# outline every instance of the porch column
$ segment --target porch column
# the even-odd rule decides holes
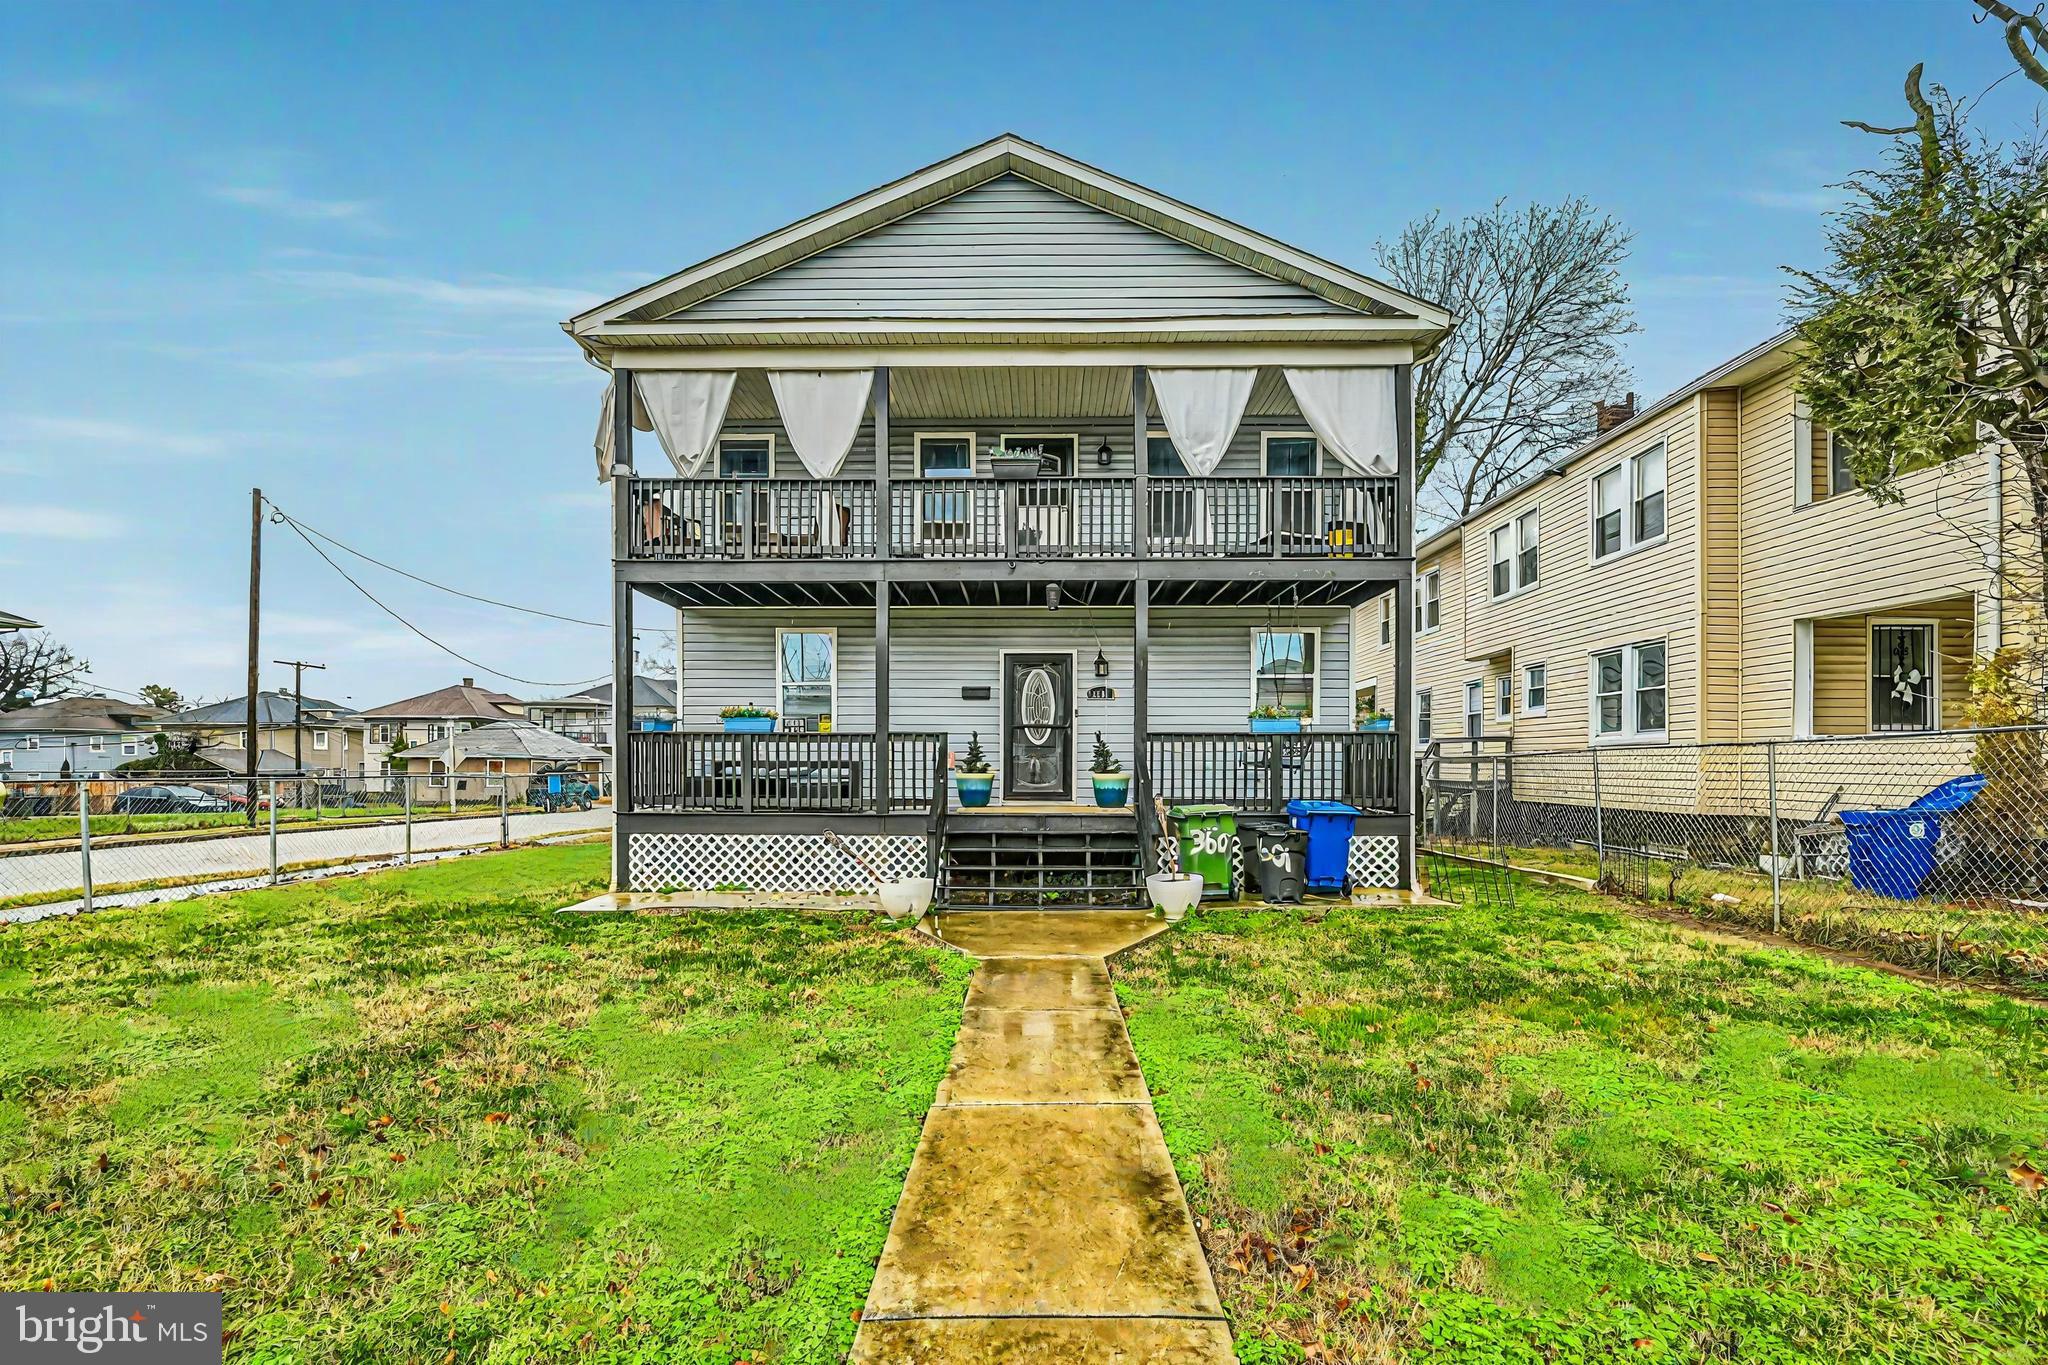
[[[884,560],[891,556],[891,505],[890,428],[890,372],[888,366],[876,366],[873,371],[872,392],[873,431],[875,470],[875,556]],[[886,723],[878,719],[877,731],[887,730]]]
[[[1396,366],[1396,429],[1399,470],[1396,477],[1395,520],[1394,530],[1397,552],[1406,568],[1394,587],[1396,721],[1394,729],[1397,768],[1396,813],[1402,818],[1397,879],[1403,887],[1415,888],[1416,731],[1417,711],[1414,684],[1414,555],[1415,455],[1412,365]]]
[[[612,484],[614,521],[612,761],[615,824],[612,854],[612,889],[625,890],[630,884],[626,834],[615,819],[632,811],[630,738],[634,656],[632,585],[623,574],[632,546],[631,480],[633,473],[633,384],[630,372],[614,369]]]
[[[1145,366],[1133,365],[1132,370],[1132,398],[1134,457],[1134,501],[1132,520],[1135,556],[1142,560],[1147,556],[1149,548],[1149,468],[1147,430],[1147,413],[1148,403],[1147,372]]]
[[[890,717],[890,587],[887,580],[878,576],[875,583],[874,639],[874,723],[872,728],[875,738],[874,773],[876,788],[875,807],[878,818],[889,815],[891,786]]]
[[[1134,741],[1133,771],[1137,776],[1134,792],[1136,823],[1142,837],[1152,826],[1152,793],[1148,754],[1149,710],[1149,585],[1141,569],[1133,584],[1134,629],[1132,707],[1132,726]],[[1148,851],[1140,848],[1140,867],[1150,866]]]

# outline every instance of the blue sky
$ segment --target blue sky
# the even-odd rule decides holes
[[[1970,22],[1968,3],[1572,4],[1017,6],[986,16],[964,6],[403,5],[0,5],[0,607],[43,621],[119,689],[163,681],[211,698],[241,691],[248,489],[257,483],[298,518],[383,558],[466,589],[596,620],[606,614],[605,517],[587,449],[602,383],[557,328],[574,311],[1008,129],[1334,259],[1371,270],[1374,244],[1420,213],[1583,193],[1637,234],[1628,272],[1644,331],[1629,347],[1640,391],[1661,393],[1778,328],[1784,263],[1812,263],[1834,182],[1876,150],[1839,118],[1895,119],[1903,71],[1917,59],[1955,91],[1978,91],[2011,67],[1995,34]],[[266,565],[267,658],[324,660],[320,692],[367,707],[475,673],[379,614],[282,528],[272,528]],[[605,633],[481,608],[366,568],[363,582],[429,631],[490,667],[547,684],[606,672]],[[2033,105],[2013,79],[1985,107],[2013,126]]]

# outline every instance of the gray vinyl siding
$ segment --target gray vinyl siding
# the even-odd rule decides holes
[[[1004,650],[1076,653],[1076,731],[1082,772],[1098,729],[1128,767],[1132,751],[1132,620],[1130,611],[1027,610],[973,611],[898,609],[891,614],[893,728],[904,731],[945,729],[959,751],[976,729],[993,755],[1000,723],[1000,653]],[[1243,732],[1250,698],[1250,632],[1256,627],[1321,629],[1317,730],[1349,727],[1349,613],[1343,610],[1176,610],[1152,613],[1151,729]],[[717,729],[719,708],[739,701],[774,705],[777,629],[838,629],[838,729],[858,732],[873,729],[874,640],[870,612],[734,610],[683,612],[682,723],[686,729]],[[1109,663],[1114,702],[1089,701],[1084,693],[1098,682],[1091,669],[1098,644]],[[987,701],[964,700],[961,688],[987,685]]]
[[[890,434],[890,467],[892,479],[918,478],[915,442],[917,433],[974,433],[977,475],[987,477],[986,453],[1004,434],[1078,435],[1077,476],[1131,476],[1135,473],[1131,420],[1127,415],[1086,419],[1056,418],[920,418],[912,422],[892,418]],[[1255,477],[1262,473],[1262,432],[1307,433],[1307,424],[1297,416],[1245,417],[1213,477]],[[791,447],[779,421],[728,421],[721,436],[772,434],[776,439],[774,474],[776,478],[807,479],[811,477]],[[864,423],[837,478],[872,479],[875,472],[873,426]],[[1323,457],[1322,473],[1333,476],[1349,473],[1330,456]],[[1096,463],[1096,451],[1105,440],[1111,448],[1111,463],[1105,467]],[[715,477],[717,461],[707,459],[699,477]],[[1155,418],[1149,430],[1164,430]],[[651,470],[643,453],[639,463]]]
[[[1276,280],[1017,176],[1005,175],[697,304],[676,315],[687,319],[888,318],[1162,318],[1237,315],[1352,315],[1354,311],[1290,282]]]

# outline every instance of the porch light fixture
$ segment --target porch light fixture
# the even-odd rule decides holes
[[[1098,651],[1093,663],[1094,676],[1100,679],[1107,679],[1110,675],[1110,664],[1099,646]]]
[[[1112,459],[1112,449],[1106,437],[1099,446],[1096,452],[1096,458],[1099,466],[1110,466]]]

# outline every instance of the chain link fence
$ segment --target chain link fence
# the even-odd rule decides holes
[[[1501,739],[1438,741],[1422,759],[1418,839],[1425,853],[1457,866],[1530,869],[1828,946],[1856,949],[1933,973],[2037,984],[2048,979],[2048,725],[1724,744],[1603,747],[1519,753]]]
[[[610,776],[605,773],[562,772],[534,774],[469,772],[348,777],[303,775],[246,777],[165,774],[21,779],[0,784],[0,922],[264,885],[369,865],[397,865],[466,851],[609,829]]]

